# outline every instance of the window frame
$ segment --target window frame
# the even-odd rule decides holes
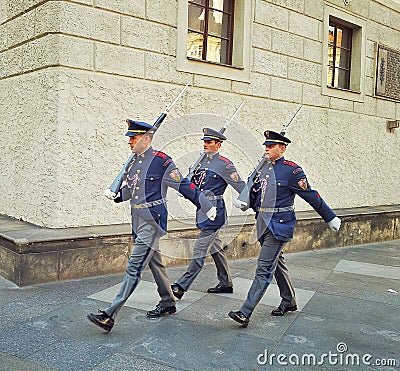
[[[234,25],[232,51],[232,60],[231,65],[222,64],[190,57],[187,56],[188,17],[188,0],[178,0],[178,9],[177,28],[178,34],[177,38],[176,67],[178,71],[192,73],[196,74],[245,82],[250,82],[251,46],[251,34],[252,22],[253,2],[246,0],[235,0],[234,13]]]
[[[235,0],[229,0],[229,11],[217,9],[210,6],[210,0],[206,0],[204,5],[197,3],[194,1],[188,0],[188,7],[192,6],[202,8],[204,11],[204,30],[203,32],[193,29],[188,28],[188,32],[190,32],[201,35],[203,36],[202,49],[202,54],[201,59],[193,57],[187,56],[189,59],[205,61],[230,66],[232,65],[233,36],[234,32],[234,18]],[[210,11],[214,10],[228,16],[228,28],[227,37],[213,35],[213,34],[209,32],[209,23]],[[227,42],[227,48],[225,52],[227,56],[225,57],[226,63],[214,61],[207,59],[208,47],[208,41],[209,36],[224,40]]]
[[[365,88],[366,50],[366,29],[367,21],[363,18],[355,16],[333,6],[325,4],[324,11],[323,34],[323,54],[321,84],[321,93],[326,96],[355,101],[364,102],[365,92]],[[329,25],[332,21],[344,26],[352,29],[352,49],[350,67],[350,76],[349,89],[345,89],[329,86],[327,79],[328,75],[328,45]]]
[[[328,54],[328,72],[331,67],[332,69],[332,77],[331,81],[327,81],[329,87],[347,90],[350,90],[351,63],[352,49],[352,43],[353,29],[333,20],[330,20],[329,27],[334,27],[333,42],[331,43],[328,38],[328,51],[332,46],[332,64],[330,63],[331,61]],[[342,54],[342,50],[346,52],[348,56],[345,67],[340,66],[336,67],[337,63],[337,51],[340,50],[340,54]],[[338,45],[338,29],[348,32],[347,42],[347,46]],[[345,77],[344,86],[340,86],[338,81],[338,86],[335,85],[336,75],[340,70],[345,72]]]

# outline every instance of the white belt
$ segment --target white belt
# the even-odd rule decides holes
[[[135,209],[149,208],[150,207],[159,205],[163,204],[167,202],[167,199],[164,198],[162,199],[150,202],[148,202],[140,204],[134,204],[133,207]]]
[[[283,212],[290,211],[294,210],[294,205],[291,205],[291,206],[275,208],[267,208],[259,207],[258,206],[257,211],[262,212]]]

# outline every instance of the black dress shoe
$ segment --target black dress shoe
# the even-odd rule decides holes
[[[165,307],[160,303],[158,304],[157,304],[155,309],[147,312],[147,317],[154,318],[160,317],[161,315],[168,314],[172,314],[176,312],[176,306]]]
[[[276,316],[282,316],[286,313],[290,311],[295,311],[298,309],[297,306],[298,305],[288,306],[283,305],[285,304],[280,304],[279,307],[273,310],[272,309],[271,315]]]
[[[183,296],[185,292],[186,291],[182,289],[182,287],[175,283],[176,284],[171,285],[171,287],[173,294],[176,298],[181,299]]]
[[[218,284],[216,287],[212,288],[208,288],[207,291],[209,293],[233,293],[233,287],[231,286],[222,286]]]
[[[91,322],[100,327],[107,332],[110,332],[114,324],[114,320],[110,317],[103,311],[99,310],[99,313],[102,313],[97,315],[91,313],[87,315],[87,317]]]
[[[228,316],[234,320],[242,325],[242,327],[247,327],[249,323],[249,319],[241,312],[239,311],[233,312],[235,311],[230,311],[228,314]]]

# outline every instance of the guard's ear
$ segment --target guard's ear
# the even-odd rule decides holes
[[[149,134],[147,133],[143,136],[147,142],[151,142],[153,138],[153,134]]]

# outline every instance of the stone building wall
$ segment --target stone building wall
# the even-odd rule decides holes
[[[135,1],[99,0],[49,1],[43,0],[3,0],[0,5],[0,149],[0,213],[47,227],[81,226],[129,222],[129,205],[114,205],[102,195],[130,153],[124,135],[126,117],[153,122],[186,84],[190,84],[188,91],[173,109],[157,135],[154,146],[171,154],[184,173],[191,160],[201,151],[200,133],[203,126],[219,127],[244,100],[243,107],[226,133],[233,142],[224,144],[223,153],[235,160],[243,176],[247,176],[262,153],[262,132],[267,129],[279,131],[302,103],[304,108],[288,133],[293,142],[288,148],[286,157],[301,164],[308,175],[310,182],[333,208],[399,204],[397,164],[400,158],[399,129],[389,134],[386,129],[387,120],[400,120],[400,101],[374,97],[376,43],[400,49],[400,3],[390,0],[353,0],[346,6],[342,0],[251,0],[246,9],[251,20],[248,77],[232,78],[209,64],[198,73],[179,68],[177,56],[182,0]],[[361,92],[358,96],[327,92],[324,82],[324,24],[328,8],[363,23],[365,49],[362,54]],[[191,205],[171,194],[171,214],[177,218],[193,215]],[[309,206],[299,199],[295,206],[300,210],[308,210]],[[187,213],[181,212],[182,204]]]

